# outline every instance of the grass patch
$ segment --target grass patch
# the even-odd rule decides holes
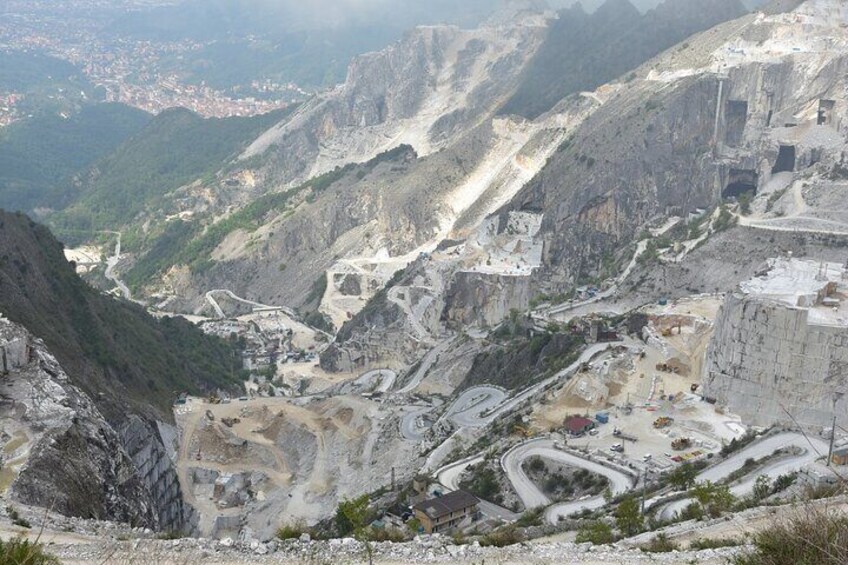
[[[21,537],[17,537],[6,541],[0,540],[0,564],[7,565],[58,565],[60,562],[57,558],[45,552],[42,545],[37,542],[31,542]]]
[[[715,549],[727,547],[737,547],[743,545],[745,541],[735,538],[725,538],[721,539],[711,538],[702,538],[694,540],[690,543],[689,548],[690,550],[697,551],[708,549]]]
[[[733,565],[845,565],[848,561],[848,516],[831,510],[808,508],[804,511],[776,518],[774,523],[768,528],[753,536],[754,550],[733,560]]]
[[[518,528],[513,524],[501,528],[483,536],[480,540],[480,545],[484,547],[504,547],[517,544],[525,540],[524,536]]]
[[[640,547],[641,551],[648,553],[667,553],[681,549],[678,544],[670,540],[665,533],[661,533],[656,536],[648,543]]]

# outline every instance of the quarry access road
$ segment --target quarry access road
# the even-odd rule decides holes
[[[435,409],[432,405],[427,407],[415,410],[404,415],[401,420],[400,431],[403,438],[410,441],[419,442],[424,439],[424,434],[427,428],[423,426],[418,425],[418,419]]]
[[[239,297],[231,291],[227,289],[214,289],[205,293],[205,299],[212,308],[217,316],[222,319],[228,318],[214,297],[215,294],[220,293],[225,295],[233,300],[250,306],[255,309],[279,310],[289,317],[294,324],[300,324],[315,332],[322,334],[332,341],[335,336],[323,330],[310,326],[304,322],[300,321],[297,313],[287,307],[282,306],[268,305]]]
[[[533,482],[524,471],[523,464],[529,457],[537,456],[573,467],[583,469],[607,478],[611,492],[615,496],[633,489],[635,482],[634,478],[624,472],[555,448],[552,439],[534,439],[513,447],[501,457],[501,467],[527,510],[546,506],[545,517],[549,524],[556,524],[563,518],[586,509],[592,510],[603,507],[606,503],[603,494],[579,500],[554,504]]]
[[[113,255],[108,258],[106,269],[104,274],[106,278],[114,283],[117,287],[122,297],[128,300],[132,301],[132,296],[130,291],[126,284],[114,273],[114,270],[117,266],[121,258],[122,236],[121,232],[100,232],[103,233],[109,233],[117,236],[117,239]]]
[[[443,417],[452,420],[458,427],[482,427],[489,424],[502,414],[512,411],[519,405],[549,385],[575,372],[584,363],[589,361],[596,355],[608,349],[612,345],[604,343],[590,346],[570,365],[553,376],[523,390],[507,400],[507,394],[501,389],[490,386],[477,386],[464,391],[448,409]]]
[[[426,374],[438,359],[440,355],[452,345],[456,337],[454,336],[441,342],[427,353],[422,359],[418,368],[409,383],[397,391],[398,394],[406,394],[412,392],[419,386]]]
[[[638,259],[647,249],[648,240],[643,240],[638,242],[636,250],[630,262],[623,272],[616,278],[610,287],[589,299],[574,303],[568,303],[533,312],[532,316],[537,319],[546,320],[550,319],[554,316],[599,302],[616,294],[620,285],[627,279],[637,263]]]
[[[825,440],[812,436],[807,436],[798,432],[785,432],[762,439],[747,446],[716,465],[703,470],[696,478],[697,482],[719,482],[724,480],[737,470],[743,468],[748,458],[757,460],[772,455],[776,450],[796,447],[802,451],[797,455],[788,455],[756,469],[730,488],[731,492],[738,497],[747,496],[752,492],[756,478],[763,474],[773,480],[779,476],[798,471],[808,464],[827,454],[828,444]],[[669,519],[689,505],[694,499],[688,498],[661,505],[657,514],[661,519]],[[658,504],[660,500],[655,498],[646,502],[649,508]]]
[[[279,306],[267,305],[239,297],[231,291],[227,289],[214,289],[207,292],[205,295],[206,300],[213,308],[218,316],[222,318],[227,318],[220,306],[214,298],[214,294],[221,293],[233,300],[250,306],[254,308],[265,309],[277,309],[289,316],[296,319],[296,313],[285,307]]]
[[[379,369],[371,370],[363,374],[354,381],[357,385],[364,387],[371,386],[375,379],[379,381],[379,385],[374,388],[372,392],[386,393],[392,388],[397,378],[397,373],[391,369]]]
[[[476,465],[484,461],[484,456],[481,454],[469,457],[445,466],[438,470],[433,474],[437,481],[448,490],[453,491],[460,489],[459,480],[463,472],[471,466]],[[494,518],[504,520],[510,522],[517,520],[520,516],[520,514],[498,505],[485,500],[481,500],[478,507],[483,514],[490,518]]]
[[[737,213],[734,214],[740,226],[770,231],[791,232],[802,232],[841,235],[848,235],[848,224],[841,222],[810,216],[810,208],[805,201],[803,193],[804,182],[800,180],[791,181],[792,208],[786,215],[776,218],[754,218]]]

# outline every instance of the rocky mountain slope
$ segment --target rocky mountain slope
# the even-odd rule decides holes
[[[546,164],[580,124],[602,104],[606,95],[574,95],[535,120],[498,114],[521,85],[541,48],[554,53],[553,14],[519,2],[473,31],[447,26],[418,27],[387,50],[355,58],[344,85],[312,100],[257,138],[237,161],[220,172],[216,181],[185,186],[172,201],[183,221],[161,222],[161,214],[145,224],[146,236],[130,276],[146,293],[172,297],[169,308],[200,313],[205,310],[204,292],[223,287],[260,301],[313,310],[322,296],[321,310],[338,326],[355,313],[398,271],[421,253],[433,251],[443,239],[462,240],[476,232],[486,218],[512,199]],[[719,2],[687,19],[686,29],[702,29],[739,12],[736,2]],[[347,295],[334,286],[353,279],[362,291]],[[660,27],[670,25],[662,10],[646,18]],[[631,60],[634,66],[662,47],[656,44]],[[611,63],[620,57],[610,49],[600,59]],[[395,150],[405,144],[414,151],[403,156]],[[190,249],[195,257],[187,259],[180,249]]]
[[[668,215],[685,216],[696,209],[713,207],[723,198],[751,190],[763,195],[775,189],[771,180],[782,171],[828,172],[842,160],[844,108],[830,103],[843,93],[846,32],[839,24],[844,16],[837,2],[808,2],[793,12],[746,16],[699,35],[640,68],[634,81],[613,84],[601,90],[609,97],[572,136],[567,149],[551,160],[543,171],[516,196],[507,209],[545,210],[540,235],[545,240],[546,258],[540,277],[558,286],[598,277],[603,255],[633,241],[648,221]],[[779,162],[781,151],[794,157]]]
[[[80,282],[50,234],[20,215],[0,214],[0,313],[12,321],[0,323],[1,420],[4,462],[0,485],[16,501],[46,506],[57,489],[62,513],[111,518],[158,529],[179,529],[230,540],[186,542],[187,551],[232,547],[262,555],[276,551],[275,529],[303,520],[311,525],[333,515],[339,501],[367,492],[383,492],[385,505],[408,502],[385,489],[424,471],[446,486],[484,460],[504,472],[496,489],[515,490],[515,503],[495,492],[505,509],[485,502],[490,527],[533,507],[507,454],[525,438],[551,430],[535,448],[578,466],[587,461],[625,472],[614,495],[638,488],[635,475],[672,468],[668,433],[657,431],[653,410],[615,410],[637,398],[681,419],[675,433],[693,434],[701,450],[723,458],[723,444],[745,432],[741,422],[696,397],[702,368],[725,373],[744,328],[756,328],[730,299],[720,316],[716,295],[668,304],[670,298],[728,290],[778,251],[840,259],[848,229],[844,203],[848,8],[835,0],[782,1],[689,38],[612,82],[545,103],[534,120],[501,113],[551,39],[552,14],[519,8],[472,31],[443,26],[419,28],[390,49],[356,59],[344,85],[307,103],[263,133],[239,157],[197,182],[192,179],[244,146],[245,136],[225,140],[209,154],[189,146],[189,167],[149,138],[135,138],[108,162],[146,170],[131,148],[146,148],[166,164],[136,210],[117,208],[134,244],[127,279],[165,308],[217,317],[258,307],[240,320],[205,320],[206,327],[226,336],[234,329],[259,336],[265,316],[278,315],[268,371],[254,372],[249,394],[230,403],[203,399],[212,388],[234,388],[233,344],[204,336],[182,319],[153,320],[138,305],[108,300]],[[584,455],[561,449],[554,434],[568,415],[599,409],[617,421],[586,439]],[[269,308],[260,303],[300,307],[314,321],[339,330],[300,343],[321,355],[286,350],[307,360],[276,363],[281,332],[304,330],[290,310]],[[192,115],[177,111],[153,121],[163,137],[183,146],[182,129],[205,131]],[[443,545],[438,558],[515,557],[515,553]],[[586,503],[582,498],[553,506],[535,518],[554,527]],[[532,559],[583,559],[584,548],[536,546]],[[642,434],[626,460],[613,449],[619,424]],[[331,557],[355,542],[310,545],[288,544],[296,558],[318,550]],[[410,547],[385,546],[387,560],[420,558]],[[842,352],[819,370],[824,383],[845,364]],[[131,196],[94,181],[113,206]],[[716,2],[705,21],[733,11],[735,3]],[[731,396],[750,369],[742,368],[721,394]],[[681,500],[654,500],[659,516]],[[178,390],[194,393],[184,404],[171,405]],[[715,323],[717,347],[703,360]],[[600,493],[589,501],[596,510],[609,506]],[[828,415],[823,404],[814,411],[820,428]],[[630,309],[652,302],[623,327]],[[792,384],[798,405],[807,402],[806,393]],[[742,349],[758,369],[757,348]],[[818,332],[797,349],[815,349]],[[746,462],[741,451],[722,460]],[[598,562],[616,557],[599,549]],[[790,334],[795,316],[780,327]],[[843,349],[841,332],[830,343]],[[794,473],[796,459],[781,460]],[[648,41],[644,54],[661,48]]]
[[[48,507],[63,515],[117,520],[139,526],[156,527],[160,524],[150,492],[127,451],[121,446],[121,439],[87,395],[75,386],[42,341],[36,339],[20,326],[0,317],[0,349],[4,363],[0,381],[4,386],[0,405],[1,439],[6,446],[0,464],[0,493],[9,500]]]
[[[586,95],[565,100],[553,112],[574,112],[589,99],[594,104],[571,124],[565,139],[537,174],[493,218],[494,234],[460,242],[444,242],[445,253],[419,260],[392,292],[419,303],[419,308],[398,309],[386,293],[351,321],[325,356],[326,367],[338,366],[340,359],[358,359],[375,344],[396,344],[384,359],[408,364],[420,349],[420,324],[427,319],[433,337],[448,329],[451,321],[484,326],[502,320],[511,308],[526,310],[533,299],[567,295],[580,285],[597,285],[624,270],[647,226],[660,226],[671,216],[682,222],[748,190],[756,192],[755,209],[775,208],[756,224],[777,229],[824,226],[837,219],[837,206],[827,214],[810,204],[794,207],[789,186],[793,174],[813,179],[821,197],[841,191],[840,170],[844,145],[844,108],[836,102],[845,87],[843,75],[845,34],[840,6],[830,2],[808,2],[793,12],[798,3],[772,5],[768,13],[748,15],[698,35],[640,67],[635,73]],[[521,231],[510,219],[516,214],[531,214],[538,223],[529,240],[516,247]],[[524,259],[528,271],[511,271],[503,266]],[[466,258],[460,268],[449,271],[455,256]],[[535,246],[544,250],[537,258],[527,251]],[[437,274],[439,283],[427,282]]]
[[[502,113],[514,113],[533,119],[549,110],[565,97],[576,92],[591,91],[604,84],[626,74],[648,59],[677,44],[694,34],[722,22],[742,16],[747,11],[741,3],[735,0],[663,2],[643,15],[627,0],[603,3],[596,11],[588,15],[579,4],[560,12],[549,27],[545,41],[523,72],[517,91],[502,108]]]
[[[171,406],[179,391],[202,393],[218,387],[233,388],[233,345],[206,335],[181,318],[156,320],[139,307],[103,295],[80,280],[64,256],[62,246],[46,229],[22,215],[0,212],[0,314],[16,325],[10,341],[24,344],[28,354],[16,353],[12,372],[22,371],[13,382],[21,394],[7,399],[0,408],[4,418],[17,420],[24,409],[25,434],[33,443],[25,478],[15,496],[34,504],[49,507],[56,492],[68,492],[62,508],[70,514],[136,521],[149,527],[169,529],[191,528],[189,511],[184,507],[169,453],[174,436]],[[29,392],[44,390],[44,414]],[[62,482],[73,475],[76,489],[66,489]],[[50,430],[41,448],[41,435],[47,426]]]

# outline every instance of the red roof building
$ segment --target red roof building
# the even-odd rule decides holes
[[[571,416],[566,419],[565,424],[565,429],[570,435],[579,436],[584,434],[596,426],[595,425],[594,421],[584,417],[578,416]]]

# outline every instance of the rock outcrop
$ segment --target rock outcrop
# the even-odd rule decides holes
[[[724,197],[736,197],[745,192],[768,193],[772,178],[782,171],[827,171],[842,160],[848,109],[839,101],[845,98],[848,34],[839,24],[844,21],[844,4],[830,0],[809,0],[793,13],[753,14],[718,26],[655,58],[620,81],[601,87],[593,94],[604,103],[582,123],[540,174],[515,197],[507,208],[546,212],[540,236],[545,240],[545,267],[542,273],[542,291],[554,291],[597,276],[602,257],[631,243],[649,220],[716,206]]]
[[[0,422],[8,439],[5,443],[6,464],[15,476],[5,495],[9,498],[27,504],[45,507],[64,515],[113,520],[156,529],[161,525],[147,484],[124,448],[121,439],[86,394],[72,384],[62,368],[40,340],[34,338],[22,328],[0,318],[0,346],[4,351],[13,350],[27,352],[26,360],[19,356],[16,363],[3,377],[3,399],[0,403]]]
[[[207,335],[183,319],[156,320],[139,307],[105,296],[80,279],[64,256],[62,245],[45,229],[24,216],[0,211],[0,315],[9,319],[9,334],[0,345],[0,377],[14,386],[1,392],[8,400],[0,405],[4,423],[0,434],[10,452],[8,467],[15,470],[14,497],[70,515],[113,519],[165,530],[180,531],[192,529],[191,513],[184,506],[168,448],[175,434],[161,422],[171,420],[175,391],[209,390],[216,374],[228,379],[233,350],[223,341]]]
[[[848,396],[848,320],[820,301],[824,300],[839,304],[838,299],[801,294],[790,301],[763,293],[736,292],[727,296],[716,321],[716,331],[708,349],[703,378],[704,394],[743,418],[746,423],[759,426],[781,424],[821,430],[831,427],[834,413],[839,426],[848,426],[848,413],[843,400]]]

